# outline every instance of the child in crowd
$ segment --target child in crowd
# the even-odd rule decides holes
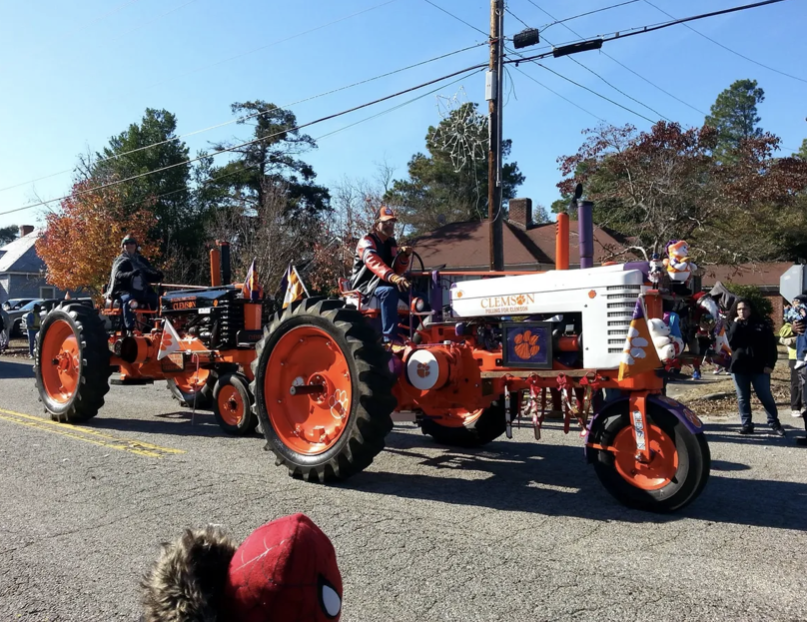
[[[802,300],[793,300],[794,304],[784,312],[784,321],[790,324],[796,321],[807,319],[807,307]],[[807,365],[807,335],[798,335],[796,341],[796,362],[793,369],[799,369]]]

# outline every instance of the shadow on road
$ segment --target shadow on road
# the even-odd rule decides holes
[[[87,424],[92,427],[102,429],[110,429],[133,432],[140,434],[165,434],[181,436],[188,436],[238,438],[234,436],[226,434],[217,423],[212,413],[208,411],[196,411],[195,417],[190,409],[168,413],[160,414],[152,418],[142,419],[127,419],[111,417],[104,417],[103,412]]]
[[[34,378],[34,375],[32,361],[28,360],[20,363],[0,360],[0,379],[15,379]]]
[[[672,515],[658,515],[625,508],[612,498],[599,482],[592,467],[584,461],[582,448],[541,443],[527,443],[510,440],[496,441],[479,450],[447,448],[437,458],[418,451],[422,447],[437,448],[428,437],[394,431],[387,438],[387,451],[412,458],[427,469],[425,474],[405,474],[385,472],[366,472],[349,480],[343,486],[366,492],[464,505],[480,506],[498,510],[528,512],[552,516],[574,516],[598,520],[621,520],[631,522],[670,522],[690,518],[713,522],[807,530],[807,484],[802,483],[731,477],[728,473],[754,471],[749,465],[716,460],[710,479],[702,495],[691,505]],[[471,471],[481,473],[482,477],[471,475]],[[452,478],[451,472],[462,474]]]

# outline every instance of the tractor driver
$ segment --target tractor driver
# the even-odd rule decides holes
[[[129,303],[133,301],[145,305],[147,309],[156,310],[159,303],[159,297],[148,284],[162,281],[163,273],[153,268],[146,258],[139,254],[137,240],[131,236],[125,236],[121,243],[122,251],[113,264],[108,295],[112,298],[119,297],[121,302],[125,330],[132,331],[135,327],[135,314]]]
[[[412,249],[406,246],[399,248],[393,236],[397,217],[392,209],[382,205],[377,212],[372,230],[359,241],[354,258],[350,289],[357,290],[364,296],[374,296],[378,299],[381,313],[383,339],[385,343],[398,341],[397,329],[398,321],[398,300],[408,301],[409,282],[403,275],[409,266]]]

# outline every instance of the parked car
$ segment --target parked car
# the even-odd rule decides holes
[[[26,319],[26,315],[33,310],[34,306],[38,304],[41,308],[41,312],[45,313],[49,311],[58,304],[64,300],[60,298],[53,298],[51,299],[34,299],[13,312],[9,312],[13,326],[18,330],[20,336],[24,336],[27,330]]]
[[[22,326],[22,321],[25,315],[33,308],[34,304],[40,304],[44,299],[28,299],[28,301],[21,305],[17,304],[12,308],[6,309],[9,317],[9,321],[10,329],[9,336],[13,338],[23,336],[25,330]],[[16,301],[10,300],[6,304]],[[26,300],[24,299],[16,299],[19,300]]]
[[[21,335],[24,336],[27,331],[26,315],[33,309],[34,305],[39,304],[41,308],[40,312],[42,317],[60,303],[65,302],[65,298],[53,298],[51,299],[37,299],[33,300],[19,309],[22,314],[16,321],[15,326],[18,326]],[[69,302],[76,303],[81,303],[90,307],[94,307],[93,302],[91,298],[74,298]],[[110,322],[104,315],[101,319]]]
[[[35,300],[31,298],[18,298],[14,299],[10,299],[3,303],[2,308],[8,312],[14,310],[18,309],[33,300]]]

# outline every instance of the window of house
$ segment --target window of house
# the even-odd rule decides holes
[[[40,298],[46,299],[50,299],[55,298],[55,287],[40,287]]]

